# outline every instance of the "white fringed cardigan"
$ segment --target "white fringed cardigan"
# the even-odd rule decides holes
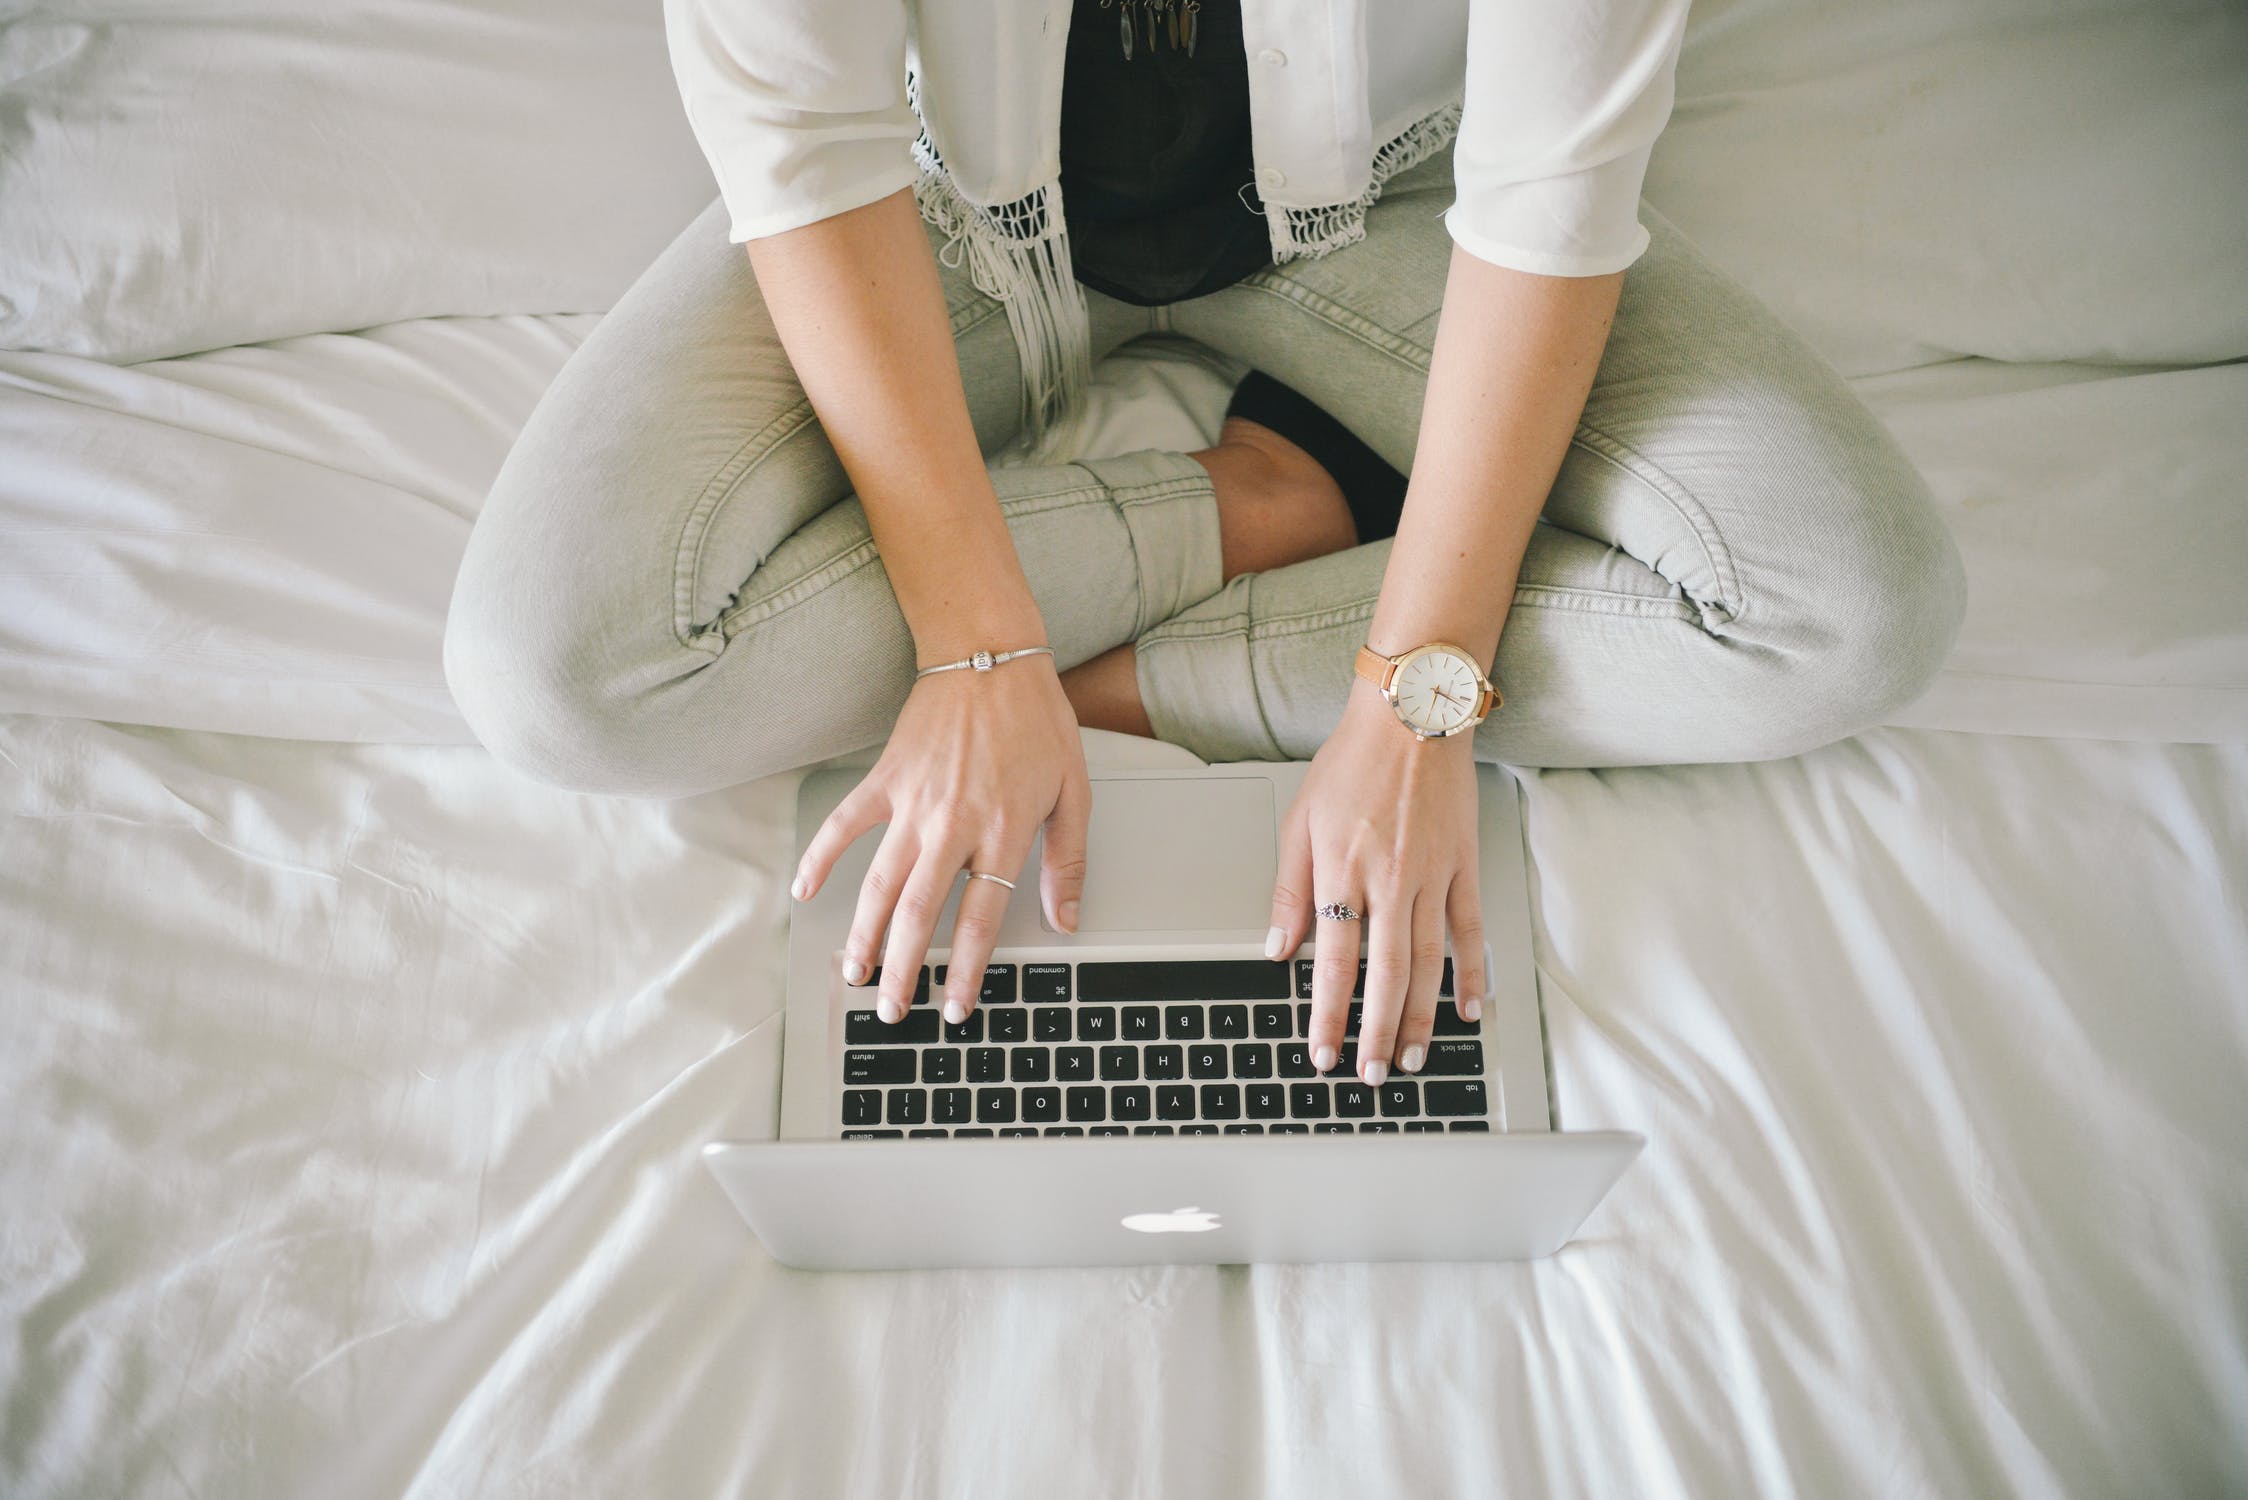
[[[1444,220],[1456,244],[1485,261],[1541,275],[1592,276],[1627,268],[1648,244],[1636,209],[1652,146],[1668,119],[1688,0],[1242,0],[1255,169],[1276,262],[1322,254],[1363,237],[1363,217],[1389,177],[1454,141],[1455,201]],[[712,167],[737,243],[785,232],[914,186],[923,215],[967,255],[977,285],[1005,304],[1024,365],[1028,426],[1049,435],[1075,412],[1089,376],[1084,302],[1071,270],[1059,192],[1061,92],[1071,0],[664,0],[669,51],[691,128]]]

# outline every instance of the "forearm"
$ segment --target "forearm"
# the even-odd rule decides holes
[[[969,417],[937,268],[910,191],[902,191],[859,209],[748,244],[749,258],[783,346],[861,501],[892,586],[924,663],[957,658],[979,647],[1010,648],[1043,641],[1043,626],[1000,510]]]
[[[1493,661],[1528,541],[1589,395],[1619,298],[1623,273],[1583,278],[1537,276],[1501,267],[1454,248],[1408,494],[1368,637],[1378,650],[1391,654],[1431,640],[1450,640],[1484,663]]]

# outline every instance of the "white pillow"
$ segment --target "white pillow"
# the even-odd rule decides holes
[[[1681,59],[1677,108],[1651,162],[1645,196],[1716,261],[1765,299],[1847,375],[1878,373],[1970,354],[2013,360],[2197,364],[2248,355],[2248,9],[2218,0],[1974,0],[1697,0]]]
[[[121,363],[422,316],[603,311],[716,194],[684,119],[652,0],[213,0],[188,7],[137,0],[59,0],[0,28],[0,349],[66,351]]]

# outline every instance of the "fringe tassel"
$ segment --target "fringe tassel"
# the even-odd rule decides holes
[[[1380,196],[1387,180],[1438,153],[1454,139],[1461,119],[1462,103],[1457,100],[1420,119],[1380,148],[1373,158],[1369,187],[1354,201],[1305,209],[1271,207],[1267,209],[1274,263],[1280,264],[1296,258],[1320,256],[1363,239],[1365,215]]]

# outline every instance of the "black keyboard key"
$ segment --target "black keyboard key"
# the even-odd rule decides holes
[[[1176,1005],[1165,1008],[1165,1034],[1168,1039],[1178,1041],[1200,1040],[1204,1034],[1204,1008],[1199,1006]]]
[[[1126,1086],[1113,1089],[1109,1098],[1111,1117],[1119,1121],[1143,1121],[1150,1118],[1151,1106],[1151,1090],[1144,1086]]]
[[[1423,1086],[1425,1110],[1431,1116],[1479,1116],[1487,1113],[1488,1101],[1484,1084],[1479,1080],[1431,1081]]]
[[[1399,1133],[1399,1126],[1396,1121],[1376,1119],[1366,1121],[1360,1128],[1360,1133]]]
[[[842,1132],[842,1139],[903,1138],[903,1131],[896,1129],[847,1129]]]
[[[1062,1120],[1063,1099],[1061,1089],[1050,1086],[1024,1088],[1021,1092],[1021,1117],[1025,1123],[1044,1124]]]
[[[1306,1135],[1312,1130],[1309,1124],[1289,1122],[1276,1122],[1269,1127],[1268,1133],[1272,1135]]]
[[[842,1123],[848,1126],[868,1126],[879,1122],[881,1095],[878,1089],[847,1089],[843,1096]]]
[[[1081,999],[1104,1002],[1146,1000],[1203,1000],[1208,1001],[1278,999],[1287,997],[1289,980],[1285,963],[1256,960],[1169,960],[1154,962],[1083,962],[1077,967]]]
[[[1327,1083],[1301,1082],[1288,1086],[1290,1113],[1298,1119],[1323,1119],[1331,1113],[1330,1087]]]
[[[919,1125],[927,1121],[928,1091],[920,1088],[896,1088],[888,1091],[887,1100],[886,1123],[893,1125]]]
[[[964,1054],[958,1047],[928,1049],[921,1054],[921,1081],[933,1084],[946,1084],[960,1082]]]
[[[1193,1087],[1188,1085],[1169,1085],[1155,1089],[1156,1114],[1159,1119],[1172,1120],[1193,1119],[1195,1112]]]
[[[1479,1040],[1451,1038],[1432,1041],[1422,1072],[1423,1076],[1443,1077],[1460,1076],[1480,1076],[1484,1069],[1483,1043]]]
[[[1135,1081],[1138,1077],[1138,1049],[1123,1044],[1099,1048],[1099,1077],[1105,1081]]]
[[[1362,1082],[1349,1080],[1337,1082],[1334,1086],[1335,1111],[1338,1116],[1349,1118],[1373,1116],[1376,1108],[1375,1090]]]
[[[1162,1125],[1144,1125],[1131,1128],[1131,1133],[1136,1136],[1169,1136],[1175,1133],[1174,1127]]]
[[[1063,1136],[1068,1137],[1082,1137],[1085,1133],[1083,1128],[1078,1126],[1048,1126],[1043,1131],[1043,1135],[1047,1137]]]
[[[987,964],[979,990],[978,1005],[1013,1003],[1017,993],[1017,977],[1016,966],[1012,964]],[[939,965],[935,967],[934,984],[941,989],[946,982],[949,965]]]
[[[987,1046],[969,1049],[967,1060],[967,1080],[972,1083],[987,1083],[1000,1081],[1004,1076],[1006,1054],[1004,1048]]]
[[[1097,1085],[1071,1087],[1067,1091],[1067,1116],[1070,1121],[1097,1122],[1106,1119],[1106,1090]]]
[[[1213,1136],[1218,1134],[1218,1126],[1211,1124],[1194,1123],[1179,1126],[1179,1134],[1183,1136]]]
[[[1017,1126],[999,1129],[998,1134],[1003,1137],[1035,1137],[1039,1135],[1038,1127],[1022,1126]]]
[[[1223,1133],[1227,1135],[1261,1135],[1265,1133],[1265,1128],[1262,1124],[1250,1123],[1236,1123],[1223,1126]]]
[[[976,1118],[979,1124],[998,1125],[1011,1123],[1015,1119],[1016,1095],[1014,1089],[1002,1087],[986,1087],[976,1090]]]
[[[934,1093],[932,1118],[938,1125],[967,1124],[971,1117],[972,1097],[969,1089],[962,1087],[938,1088]]]
[[[1095,1078],[1095,1053],[1091,1047],[1071,1046],[1055,1049],[1056,1077],[1063,1082],[1086,1082]]]
[[[1280,1045],[1276,1050],[1278,1072],[1281,1077],[1306,1078],[1314,1076],[1316,1071],[1311,1060],[1309,1043],[1305,1042],[1293,1042]]]
[[[1490,1128],[1488,1121],[1484,1119],[1455,1119],[1450,1121],[1448,1127],[1451,1132],[1488,1132]]]
[[[1153,1041],[1161,1038],[1161,1010],[1153,1005],[1126,1006],[1121,1013],[1121,1038],[1127,1041]]]
[[[863,1049],[846,1051],[844,1081],[848,1085],[877,1085],[911,1083],[915,1080],[915,1052],[903,1049]]]
[[[937,1040],[940,1016],[934,1009],[910,1010],[905,1019],[895,1024],[883,1023],[876,1011],[870,1010],[849,1010],[846,1015],[846,1044],[855,1046],[867,1045],[931,1043]]]
[[[1031,1011],[1033,1035],[1041,1042],[1068,1041],[1072,1036],[1071,1013],[1068,1009],[1050,1007]]]
[[[1227,1063],[1226,1048],[1220,1045],[1206,1044],[1187,1048],[1188,1075],[1197,1079],[1221,1079],[1227,1077]]]
[[[963,1127],[953,1131],[953,1138],[991,1138],[994,1134],[993,1130],[987,1128]]]
[[[1451,1000],[1441,1001],[1436,1010],[1433,1031],[1436,1036],[1471,1036],[1480,1034],[1481,1027],[1479,1022],[1470,1022],[1461,1017]]]
[[[919,967],[917,980],[911,999],[912,1004],[918,1005],[928,1002],[930,996],[931,972],[927,964]],[[878,989],[882,971],[881,965],[876,965],[863,986],[850,986],[873,991]]]
[[[1247,1116],[1253,1119],[1272,1119],[1284,1116],[1286,1112],[1285,1086],[1275,1083],[1258,1083],[1245,1086],[1244,1097]]]
[[[1356,1041],[1345,1041],[1340,1048],[1334,1067],[1328,1070],[1328,1076],[1356,1076]]]
[[[1110,1042],[1117,1039],[1117,1013],[1115,1008],[1107,1006],[1081,1006],[1077,1012],[1077,1035],[1080,1040],[1095,1042]]]
[[[1241,1112],[1240,1088],[1233,1084],[1203,1084],[1200,1093],[1200,1113],[1203,1119],[1228,1120],[1238,1118]]]
[[[1027,964],[1022,967],[1021,991],[1024,1000],[1033,1003],[1067,1002],[1071,997],[1071,981],[1070,966],[1065,963]]]
[[[1291,1020],[1290,1007],[1284,1004],[1263,1004],[1253,1008],[1253,1033],[1258,1039],[1272,1040],[1285,1039],[1291,1035]]]
[[[1243,1079],[1272,1077],[1273,1061],[1271,1045],[1264,1043],[1242,1042],[1232,1048],[1232,1064],[1234,1077]]]
[[[1295,999],[1307,1001],[1312,997],[1314,968],[1313,960],[1307,959],[1296,959],[1293,965],[1294,970],[1292,993]]]
[[[908,1130],[906,1133],[908,1138],[943,1138],[948,1136],[949,1132],[941,1128],[925,1127]]]
[[[1182,1048],[1173,1045],[1147,1047],[1144,1051],[1143,1060],[1146,1076],[1152,1080],[1174,1080],[1184,1077],[1184,1052]]]
[[[1321,1121],[1313,1127],[1315,1133],[1353,1133],[1354,1127],[1349,1121]]]
[[[1123,1136],[1129,1133],[1129,1127],[1118,1125],[1097,1125],[1090,1127],[1089,1132],[1090,1136]]]
[[[1242,1005],[1218,1005],[1210,1008],[1209,1023],[1211,1036],[1218,1039],[1237,1040],[1249,1036],[1249,1008]]]
[[[1045,1083],[1051,1076],[1051,1048],[1028,1046],[1010,1050],[1010,1081],[1017,1083]]]
[[[1386,1117],[1399,1117],[1417,1115],[1420,1111],[1418,1085],[1412,1081],[1393,1079],[1378,1089],[1381,1113]]]
[[[1409,1133],[1441,1133],[1444,1129],[1443,1121],[1427,1120],[1409,1120],[1404,1123],[1404,1132]]]
[[[979,1043],[984,1040],[986,1014],[980,1007],[959,1023],[945,1023],[942,1028],[942,1037],[947,1043],[960,1044]]]
[[[988,1024],[989,1039],[994,1043],[1007,1044],[1019,1043],[1029,1039],[1029,1014],[1019,1009],[1004,1009],[990,1013]]]

